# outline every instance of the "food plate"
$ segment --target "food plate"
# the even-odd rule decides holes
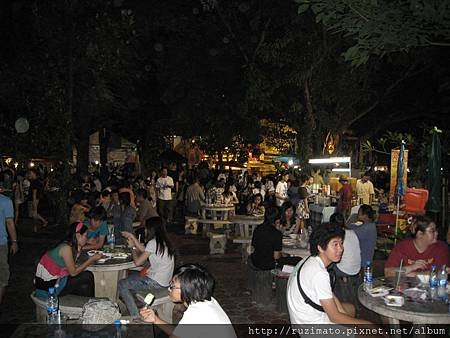
[[[406,296],[415,299],[421,299],[425,300],[427,295],[427,291],[422,289],[416,288],[410,288],[405,290],[404,289],[403,294]]]
[[[99,254],[104,255],[104,252],[99,250],[91,250],[86,253],[90,256],[94,256],[95,254]]]
[[[110,258],[117,259],[126,259],[130,256],[126,253],[116,253]]]
[[[387,296],[389,293],[389,291],[394,289],[386,286],[377,286],[379,287],[375,287],[369,290],[368,293],[373,297],[380,297]]]
[[[404,298],[401,296],[400,296],[389,295],[384,297],[384,301],[387,306],[389,306],[400,307],[404,305]]]
[[[106,262],[107,260],[107,258],[102,258],[96,261],[98,262],[95,263],[99,263],[102,264]]]
[[[288,238],[290,239],[283,239],[282,242],[284,245],[293,245],[297,242],[295,240]]]

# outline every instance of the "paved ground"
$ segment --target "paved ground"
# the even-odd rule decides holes
[[[238,246],[229,244],[225,255],[209,255],[209,241],[198,236],[188,235],[183,234],[183,226],[174,225],[169,229],[170,235],[177,249],[176,264],[199,263],[207,267],[215,277],[217,282],[215,296],[229,316],[233,323],[288,323],[288,317],[286,313],[279,313],[276,309],[274,304],[267,306],[258,305],[251,302],[251,293],[246,289],[247,281],[247,266],[242,264]],[[43,232],[36,234],[31,233],[31,226],[29,220],[20,221],[18,226],[20,250],[18,254],[11,258],[11,274],[10,285],[7,290],[1,309],[0,323],[20,323],[33,321],[35,317],[34,305],[29,296],[34,288],[32,283],[36,265],[40,257],[47,249],[56,244],[63,235],[64,231],[59,227],[48,228]],[[373,314],[363,310],[359,317],[374,319]],[[375,275],[382,266],[382,260],[375,263]]]

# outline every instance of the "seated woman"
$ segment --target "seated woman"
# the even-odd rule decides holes
[[[75,264],[81,250],[87,241],[87,227],[80,222],[71,224],[66,239],[49,251],[41,258],[37,268],[34,281],[36,288],[35,296],[41,298],[46,299],[48,296],[48,288],[55,288],[57,295],[62,296],[69,294],[90,297],[94,297],[94,281],[92,273],[84,270],[93,263],[103,256],[99,254],[94,255],[80,265]]]
[[[247,208],[247,215],[263,217],[265,213],[265,209],[263,203],[263,199],[262,195],[258,193],[252,196],[252,199],[250,203],[248,203]]]
[[[286,235],[291,234],[297,234],[299,231],[299,226],[296,219],[293,204],[289,201],[282,203],[281,210],[281,232]]]
[[[233,327],[229,318],[220,305],[213,296],[213,292],[215,281],[213,277],[206,269],[199,265],[189,264],[180,267],[176,270],[169,287],[169,296],[173,303],[183,303],[188,308],[184,313],[182,318],[175,329],[159,318],[152,309],[142,308],[140,314],[143,321],[156,324],[168,335],[178,337],[194,336],[199,337],[236,337]],[[192,326],[183,324],[227,324],[218,326],[214,325],[198,325]]]
[[[118,218],[116,216],[113,220],[115,227],[115,233],[116,243],[120,244],[124,244],[125,240],[121,234],[123,231],[131,233],[133,232],[133,222],[136,216],[136,209],[131,206],[131,198],[129,192],[120,192],[119,195],[120,210],[120,214]]]
[[[406,271],[406,276],[413,276],[431,270],[431,265],[436,265],[439,269],[444,264],[448,267],[450,264],[450,258],[448,245],[445,242],[437,240],[437,232],[436,225],[430,218],[423,216],[416,216],[412,226],[413,238],[403,240],[395,245],[386,262],[384,271],[386,276],[395,276],[395,271],[400,265],[401,260],[403,260],[403,267]]]
[[[240,203],[236,195],[236,193],[231,190],[229,184],[226,184],[225,187],[224,191],[222,194],[222,204],[230,205],[233,204],[235,205]]]
[[[122,234],[128,241],[128,245],[133,248],[133,259],[136,266],[143,265],[148,259],[150,266],[145,275],[135,274],[119,281],[118,286],[120,296],[126,305],[132,317],[138,317],[138,310],[133,298],[132,291],[148,290],[166,288],[169,284],[174,268],[174,250],[167,236],[161,217],[152,217],[146,223],[147,243],[145,247],[133,234],[128,232],[122,232]]]

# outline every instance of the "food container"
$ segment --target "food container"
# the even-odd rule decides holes
[[[404,298],[401,296],[389,295],[384,297],[384,301],[387,306],[389,306],[400,307],[404,305]]]

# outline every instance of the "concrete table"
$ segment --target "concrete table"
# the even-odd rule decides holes
[[[135,267],[135,265],[131,258],[126,259],[110,259],[103,263],[95,263],[87,268],[86,270],[90,271],[94,274],[95,288],[95,297],[105,297],[117,303],[118,297],[117,286],[120,279],[126,278],[128,273],[128,269]]]
[[[418,326],[426,324],[445,324],[450,325],[449,305],[442,301],[437,300],[433,301],[429,299],[417,301],[405,297],[405,304],[400,307],[387,306],[384,301],[383,297],[373,297],[364,291],[364,285],[360,285],[358,292],[358,298],[362,305],[378,314],[387,319],[388,324],[398,326],[401,321],[406,321]],[[382,280],[374,279],[374,286],[385,284],[390,285]],[[411,282],[412,279],[408,279],[406,288],[413,287],[417,282],[413,284]]]
[[[264,217],[253,216],[247,215],[235,215],[229,219],[235,224],[235,230],[236,236],[233,240],[233,243],[241,244],[241,248],[242,262],[247,265],[248,255],[251,254],[250,249],[253,232],[256,227],[264,222]]]
[[[282,252],[290,255],[304,258],[310,256],[310,250],[306,248],[300,248],[299,246],[283,245]]]
[[[207,219],[207,213],[209,212],[211,216],[211,219],[217,219],[218,215],[216,214],[220,213],[220,219],[222,220],[226,220],[228,219],[228,215],[230,211],[235,211],[235,207],[233,204],[229,205],[221,204],[206,204],[208,205],[203,205],[201,208],[201,214],[203,219]]]

